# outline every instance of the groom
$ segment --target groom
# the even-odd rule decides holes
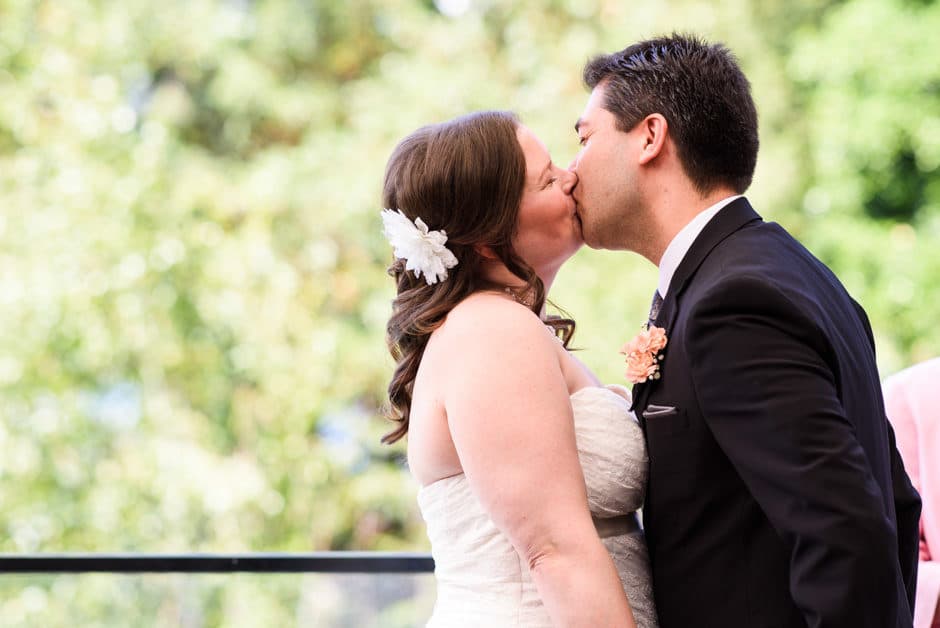
[[[911,626],[917,559],[920,500],[902,466],[884,409],[868,317],[831,272],[777,224],[764,222],[742,195],[751,183],[758,149],[757,117],[748,82],[727,48],[676,35],[644,42],[588,62],[583,79],[593,91],[576,127],[582,147],[573,166],[580,179],[574,193],[586,243],[593,248],[634,250],[659,266],[659,279],[650,321],[669,337],[658,377],[634,387],[634,407],[646,432],[650,470],[644,520],[661,628],[853,627],[890,628]]]

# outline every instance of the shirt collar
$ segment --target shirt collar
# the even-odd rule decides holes
[[[697,214],[683,229],[679,231],[667,247],[660,261],[659,268],[658,290],[661,296],[665,298],[672,278],[679,265],[698,236],[711,219],[724,207],[744,195],[735,195],[721,200]]]

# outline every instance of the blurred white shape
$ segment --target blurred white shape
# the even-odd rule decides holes
[[[227,321],[232,322],[246,318],[246,312],[244,293],[234,289],[227,289],[220,293],[214,303],[214,314],[223,318]]]
[[[53,465],[55,469],[55,478],[60,485],[67,488],[77,488],[88,481],[88,470],[85,463],[73,449],[68,449],[59,452],[53,461]]]
[[[30,553],[35,551],[38,547],[42,539],[35,528],[27,522],[23,521],[13,521],[9,528],[14,545],[18,551],[25,553]]]
[[[312,242],[306,247],[305,252],[306,261],[314,271],[321,271],[332,270],[336,266],[339,256],[339,247],[332,239],[322,238]]]
[[[142,182],[131,177],[124,177],[117,180],[111,188],[111,193],[116,205],[125,208],[133,203],[138,197],[141,191]]]
[[[820,187],[813,187],[806,192],[803,199],[803,206],[805,211],[812,214],[823,214],[830,210],[831,200],[827,191]]]
[[[248,460],[237,457],[233,457],[225,459],[220,459],[212,466],[212,470],[202,476],[202,492],[203,502],[208,512],[216,514],[223,514],[263,494],[265,487],[265,481],[256,466]]]
[[[928,116],[922,120],[917,132],[913,135],[912,140],[916,148],[917,164],[919,169],[925,173],[931,172],[940,167],[940,116]]]
[[[272,274],[270,285],[278,292],[283,295],[288,296],[295,294],[300,285],[300,281],[294,268],[289,264],[280,261]]]
[[[59,402],[53,394],[43,394],[38,396],[34,403],[34,410],[31,417],[30,424],[35,433],[41,436],[48,435],[56,431],[61,423],[61,411]]]
[[[235,368],[239,370],[246,371],[250,370],[256,367],[258,362],[258,355],[254,348],[249,344],[243,343],[237,345],[230,350],[229,356]]]
[[[451,17],[459,17],[468,12],[472,4],[472,0],[434,0],[434,3],[437,9],[444,15]]]
[[[571,14],[576,17],[584,19],[596,17],[598,12],[597,0],[567,0],[565,9]]]
[[[893,303],[904,304],[910,303],[913,299],[915,294],[915,285],[911,280],[904,277],[894,277],[888,286],[887,293],[888,297]]]
[[[144,141],[149,144],[161,145],[166,139],[168,134],[165,125],[158,121],[154,120],[149,120],[144,123],[141,130],[141,134]]]
[[[269,275],[274,269],[277,261],[268,241],[256,237],[246,248],[249,260],[249,264],[256,275]]]
[[[85,412],[95,421],[117,430],[127,430],[137,425],[141,418],[142,412],[142,396],[140,388],[137,384],[130,382],[120,382],[99,392],[85,393],[82,405]]]
[[[46,609],[48,602],[48,596],[44,589],[37,586],[27,586],[22,592],[20,596],[24,608],[31,613],[37,613]]]
[[[178,296],[176,289],[171,285],[165,283],[161,283],[154,288],[151,293],[155,303],[164,308],[170,308],[176,303]]]
[[[95,138],[101,135],[105,126],[105,120],[98,108],[86,103],[74,104],[70,109],[70,113],[79,132],[84,138]]]
[[[119,295],[116,301],[117,310],[120,315],[127,323],[143,317],[143,305],[140,298],[136,293],[130,292]]]
[[[80,167],[65,167],[56,178],[55,184],[62,193],[67,196],[76,196],[85,190],[86,186],[86,178]]]
[[[264,160],[251,172],[245,185],[244,189],[252,206],[265,210],[269,209],[277,204],[281,198],[283,190],[290,185],[291,164],[289,158],[273,156]]]
[[[118,93],[118,84],[115,78],[110,75],[100,75],[93,78],[91,86],[92,92],[95,98],[102,102],[109,102],[114,100]]]
[[[40,159],[34,156],[20,154],[15,157],[10,164],[10,173],[15,179],[24,180],[36,180],[40,172],[41,164]]]
[[[48,72],[50,76],[57,76],[64,75],[72,70],[73,63],[72,59],[66,52],[59,48],[50,48],[46,50],[41,59],[39,66],[41,70]]]
[[[108,292],[112,286],[107,275],[103,271],[95,270],[85,276],[85,284],[90,295],[91,296],[100,296]]]
[[[133,253],[124,257],[121,261],[118,267],[118,273],[120,277],[126,285],[132,283],[144,275],[146,271],[147,266],[143,256],[137,253]]]
[[[3,467],[14,475],[30,475],[35,473],[39,468],[41,460],[41,455],[38,449],[31,439],[19,438],[14,438],[4,461]]]
[[[193,232],[196,240],[207,247],[214,247],[221,243],[224,238],[224,232],[220,226],[213,222],[202,222],[196,226]]]
[[[108,534],[113,534],[121,525],[120,509],[125,498],[124,493],[117,488],[121,470],[119,465],[111,463],[112,470],[103,475],[111,477],[96,484],[88,500],[90,514],[88,525],[94,530]]]
[[[155,268],[160,271],[165,270],[180,262],[185,256],[186,249],[184,244],[177,238],[172,237],[161,240],[154,248],[151,255],[151,260]]]
[[[262,510],[269,516],[274,516],[278,514],[283,510],[285,503],[283,496],[277,490],[269,490],[264,493],[259,502]]]
[[[0,356],[0,385],[8,385],[16,383],[22,377],[23,371],[22,364],[13,356]]]
[[[122,105],[113,110],[111,117],[111,125],[114,130],[119,133],[127,133],[131,131],[135,128],[137,121],[137,114],[129,105]]]
[[[361,309],[363,321],[377,329],[384,327],[389,317],[390,311],[388,300],[384,295],[369,299]]]
[[[165,487],[162,510],[167,519],[174,520],[186,515],[188,499],[194,497],[202,502],[203,506],[210,514],[221,515],[234,510],[250,502],[259,502],[262,508],[273,508],[277,506],[268,494],[271,490],[263,473],[251,456],[236,454],[222,457],[181,439],[161,439],[156,441],[152,448],[156,455],[157,475]]]
[[[342,467],[348,470],[354,470],[362,466],[367,461],[368,453],[363,446],[363,430],[367,421],[371,418],[371,414],[359,405],[354,404],[331,412],[324,413],[320,418],[317,432],[326,450],[328,457]]]
[[[0,277],[0,305],[14,305],[19,303],[25,295],[25,290],[22,279],[11,274],[6,274]]]
[[[311,342],[311,350],[314,355],[323,358],[332,358],[335,354],[338,348],[338,340],[337,335],[334,331],[327,329],[320,329],[313,332]]]

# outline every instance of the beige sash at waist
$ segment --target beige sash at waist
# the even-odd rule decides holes
[[[636,513],[634,512],[625,515],[603,518],[592,517],[596,529],[600,538],[606,538],[614,536],[620,536],[635,533],[641,529]]]

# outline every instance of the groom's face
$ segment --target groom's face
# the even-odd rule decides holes
[[[578,135],[581,148],[570,168],[578,175],[579,181],[573,193],[583,228],[583,240],[593,248],[618,249],[629,248],[627,238],[631,221],[640,207],[641,197],[637,179],[638,173],[637,151],[642,145],[636,136],[636,129],[626,133],[618,129],[615,116],[604,107],[604,83],[600,83],[593,91],[584,110],[575,127]]]

